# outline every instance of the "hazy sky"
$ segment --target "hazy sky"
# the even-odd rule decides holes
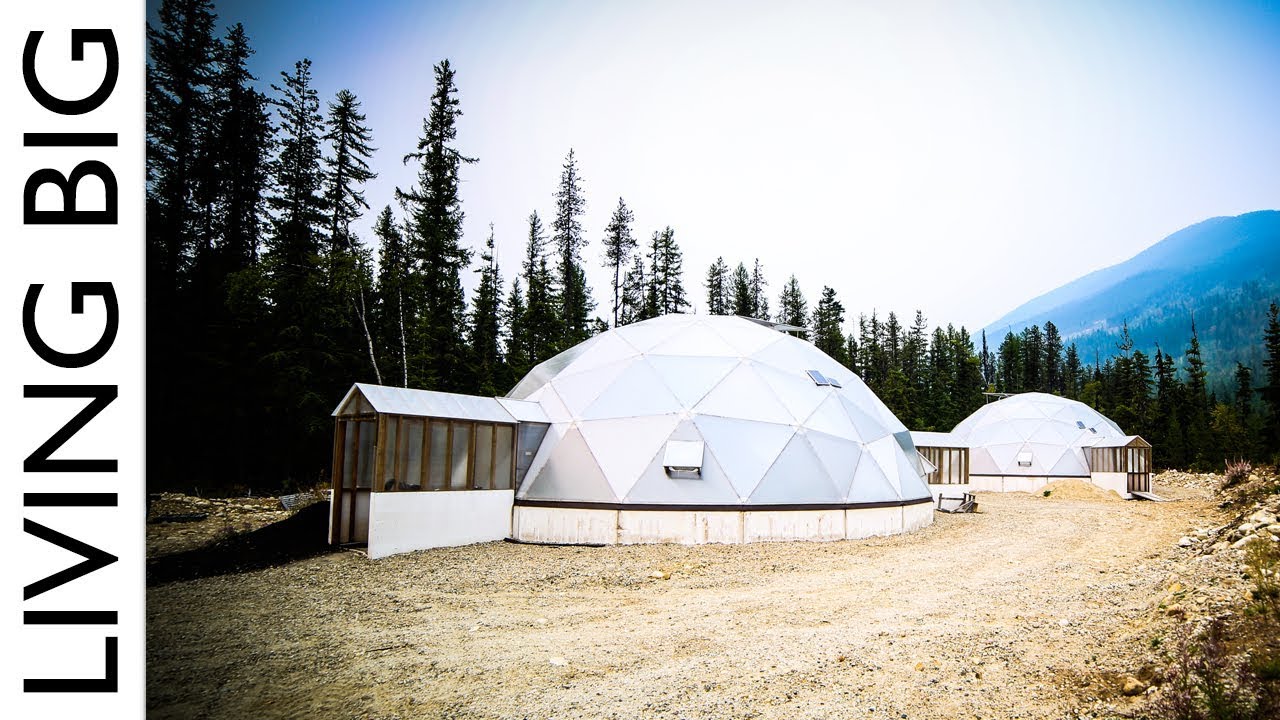
[[[457,148],[481,161],[463,170],[466,243],[478,247],[494,222],[505,282],[518,268],[530,210],[550,219],[562,159],[574,147],[585,184],[588,276],[603,316],[610,313],[599,238],[620,195],[635,212],[638,237],[670,224],[685,254],[685,280],[698,311],[706,311],[702,276],[718,254],[732,265],[759,257],[767,273],[772,307],[788,275],[795,273],[812,306],[824,284],[836,288],[851,320],[874,309],[981,328],[1016,305],[1087,272],[1126,259],[1175,230],[1209,217],[1280,206],[1280,4],[1269,2],[761,2],[511,2],[217,2],[220,26],[242,21],[257,52],[250,65],[265,85],[303,56],[311,58],[317,88],[325,102],[344,86],[359,95],[374,133],[378,178],[366,187],[373,211],[360,228],[367,241],[373,214],[416,177],[399,159],[415,145],[433,86],[432,65],[447,56],[456,68],[461,110]]]

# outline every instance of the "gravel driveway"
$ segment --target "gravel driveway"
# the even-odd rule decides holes
[[[1191,558],[1177,543],[1181,535],[1218,521],[1207,490],[1156,486],[1177,503],[1114,502],[1009,494],[982,494],[977,515],[938,515],[932,527],[913,534],[861,541],[713,546],[548,547],[498,543],[416,553],[373,562],[354,552],[339,552],[260,571],[162,585],[148,589],[148,715],[157,718],[780,718],[1054,718],[1131,707],[1120,691],[1124,674],[1140,674],[1153,655],[1152,644],[1173,622],[1157,606],[1172,580],[1185,575]]]

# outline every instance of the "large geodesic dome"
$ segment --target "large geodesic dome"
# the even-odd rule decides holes
[[[1083,403],[1046,393],[1022,393],[984,405],[958,424],[952,432],[969,444],[971,456],[970,476],[1022,476],[1048,478],[1090,477],[1090,468],[1084,449],[1101,439],[1123,437],[1124,433],[1113,421]]]
[[[518,384],[508,397],[539,403],[552,423],[516,494],[516,504],[560,504],[579,507],[751,509],[845,508],[902,506],[932,499],[908,430],[855,374],[805,341],[744,318],[727,316],[669,315],[607,331],[538,365]],[[695,451],[701,463],[696,473],[673,472],[671,457]]]

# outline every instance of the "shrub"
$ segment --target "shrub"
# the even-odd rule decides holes
[[[1233,487],[1247,480],[1253,469],[1251,463],[1246,460],[1225,461],[1225,476],[1223,488],[1228,488]]]

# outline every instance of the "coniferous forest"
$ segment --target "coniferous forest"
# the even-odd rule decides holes
[[[818,347],[855,371],[912,430],[948,430],[985,401],[984,392],[1052,392],[1086,402],[1152,442],[1159,466],[1211,467],[1230,457],[1273,460],[1280,449],[1280,323],[1273,303],[1256,341],[1265,345],[1263,369],[1236,364],[1229,392],[1212,390],[1191,322],[1185,346],[1144,355],[1125,336],[1110,356],[1085,358],[1049,323],[1001,339],[997,348],[950,325],[930,328],[921,312],[905,327],[894,313],[848,316],[834,288],[824,287],[811,306],[793,275],[772,299],[761,261],[711,264],[698,291],[686,286],[677,229],[636,227],[631,208],[619,197],[606,227],[583,227],[589,185],[574,150],[568,148],[545,208],[530,208],[519,267],[498,267],[493,226],[485,237],[464,238],[459,181],[466,166],[482,161],[457,144],[457,126],[466,106],[447,58],[434,65],[434,93],[422,99],[422,131],[414,147],[383,148],[362,111],[358,87],[322,99],[314,88],[311,64],[305,57],[273,78],[255,78],[247,67],[254,48],[245,27],[220,21],[210,0],[164,0],[156,26],[148,25],[146,226],[148,482],[151,489],[198,489],[205,492],[291,489],[328,481],[333,407],[353,381],[485,395],[504,395],[532,366],[606,329],[668,313],[698,311],[771,319],[797,327]],[[373,158],[379,151],[416,168],[416,182],[387,197],[366,197],[364,184],[375,177]],[[587,262],[600,262],[611,281],[597,292],[587,283]],[[366,215],[374,218],[372,237],[358,237],[354,227]],[[474,292],[463,290],[474,273]],[[595,239],[599,253],[585,253]]]

